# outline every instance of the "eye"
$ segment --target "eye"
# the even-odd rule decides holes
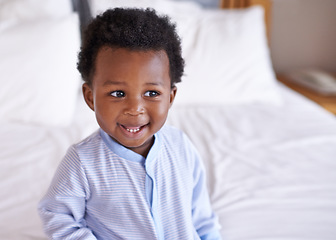
[[[114,91],[109,94],[114,97],[119,98],[125,97],[125,93],[122,91]]]
[[[149,97],[156,97],[160,95],[157,91],[148,91],[146,92],[145,92],[144,96]]]

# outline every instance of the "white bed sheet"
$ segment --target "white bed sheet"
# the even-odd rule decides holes
[[[280,107],[261,105],[252,105],[225,107],[178,109],[171,115],[170,122],[184,130],[191,138],[203,156],[207,171],[209,190],[213,206],[221,221],[222,227],[221,231],[224,239],[247,240],[332,240],[336,239],[336,118],[313,103],[283,86],[279,86],[285,103]]]
[[[173,107],[168,122],[182,129],[188,134],[199,150],[204,160],[208,176],[208,183],[212,204],[220,219],[224,240],[334,240],[336,235],[336,117],[326,112],[316,105],[284,87],[280,86],[281,94],[285,101],[284,106],[249,104],[237,106],[193,107]],[[62,128],[17,124],[4,124],[0,128],[0,239],[9,240],[34,240],[45,239],[36,209],[39,200],[45,192],[60,160],[71,143],[79,141],[97,128],[94,116],[79,97],[79,103],[75,120],[71,126]]]

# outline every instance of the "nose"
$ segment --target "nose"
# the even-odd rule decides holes
[[[140,115],[144,113],[144,108],[143,103],[141,99],[133,98],[132,99],[128,99],[125,103],[124,114],[127,115],[136,116]]]

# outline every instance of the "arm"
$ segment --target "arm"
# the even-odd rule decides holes
[[[219,224],[216,216],[212,210],[209,197],[207,190],[205,173],[203,164],[197,153],[196,158],[193,177],[194,179],[194,184],[192,204],[192,212],[194,225],[199,235],[202,240],[218,240],[222,239],[218,230],[219,228]]]
[[[57,171],[46,195],[39,204],[38,210],[43,223],[45,232],[50,239],[59,239],[78,240],[78,239],[93,240],[97,239],[86,225],[84,217],[85,213],[86,201],[89,194],[89,190],[88,183],[85,177],[84,171],[80,163],[79,158],[75,150],[71,148],[60,165]]]

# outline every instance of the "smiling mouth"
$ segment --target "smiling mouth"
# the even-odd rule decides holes
[[[138,128],[126,128],[127,131],[132,133],[136,133],[136,132],[140,131],[140,127]]]
[[[136,133],[140,131],[146,126],[149,124],[147,124],[145,125],[140,126],[136,127],[132,127],[123,125],[119,125],[126,130],[128,132],[132,133]]]

